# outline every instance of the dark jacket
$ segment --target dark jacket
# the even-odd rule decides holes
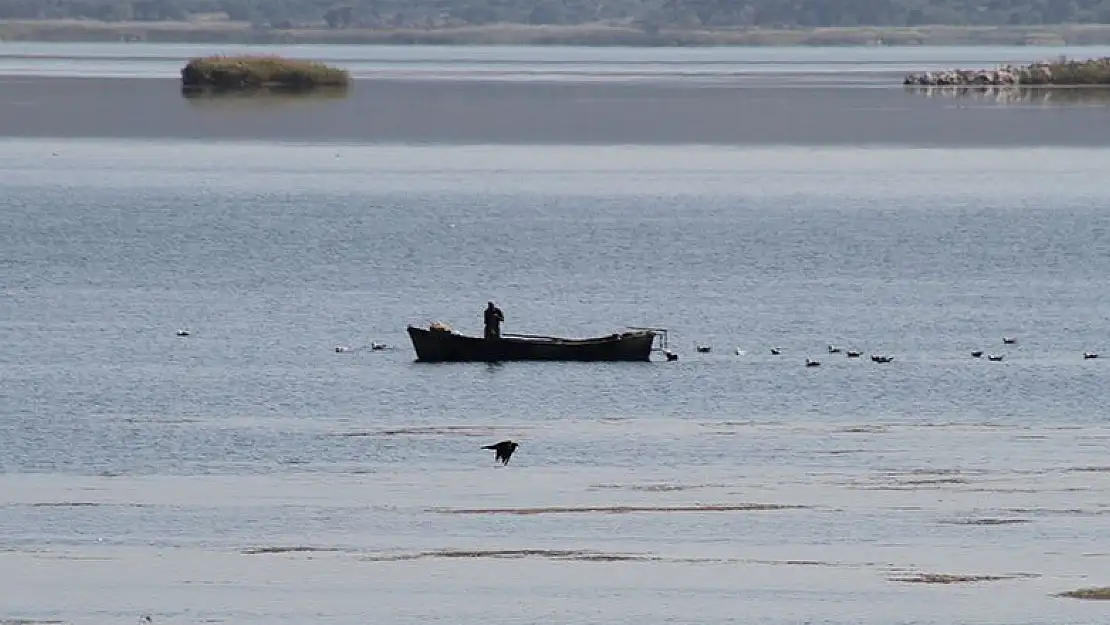
[[[484,323],[487,328],[496,328],[505,320],[502,312],[499,308],[495,307],[487,307],[484,314]]]

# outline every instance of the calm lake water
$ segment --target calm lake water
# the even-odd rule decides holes
[[[73,133],[0,134],[0,430],[0,621],[203,623],[558,623],[1102,624],[1107,606],[1055,596],[1062,591],[1110,584],[1109,392],[1110,150],[1084,143],[995,148],[964,141],[931,148],[794,141],[782,134],[709,146],[649,105],[628,110],[648,127],[679,126],[669,141],[650,134],[631,145],[558,145],[557,137],[394,137],[392,141],[311,139],[315,112],[287,113],[299,143],[272,140],[228,141],[119,132],[121,113],[101,110],[88,121],[54,118]],[[638,325],[667,326],[678,363],[427,365],[414,363],[404,326],[441,321],[475,334],[487,299],[504,308],[508,332],[596,335]],[[52,53],[77,67],[111,67],[125,50],[144,73],[185,50],[172,46],[5,46],[4,68],[35,65],[18,54]],[[744,51],[531,50],[519,57],[538,66],[578,58],[627,63],[684,57],[726,63]],[[903,51],[798,51],[788,59],[860,67],[916,62]],[[1108,112],[1086,106],[1021,108],[1052,136]],[[1029,50],[922,51],[944,61],[1010,59]],[[0,82],[0,100],[27,95],[16,83],[56,89],[64,78]],[[506,438],[521,442],[507,468],[479,447]],[[365,56],[423,60],[445,52],[376,48]],[[992,123],[1003,129],[1017,109],[990,105]],[[986,576],[949,584],[923,583],[931,575]],[[466,59],[504,58],[508,51],[470,49]],[[936,105],[936,119],[955,119],[967,109]],[[674,79],[687,104],[696,107],[698,90]],[[865,353],[859,360],[827,352],[829,343]],[[126,82],[145,90],[170,81],[153,76]],[[364,52],[346,47],[314,56],[355,58]],[[972,349],[1005,356],[1000,363],[970,357]]]
[[[1105,123],[1110,91],[1098,89],[972,92],[901,87],[905,73],[955,67],[986,67],[1068,55],[1081,58],[1110,55],[1110,48],[1027,48],[689,49],[381,47],[290,46],[269,48],[108,44],[51,45],[18,43],[0,45],[0,137],[177,140],[484,145],[781,145],[940,147],[1102,147],[1110,145],[1110,125]],[[180,89],[179,69],[195,55],[242,52],[322,59],[351,71],[355,82],[346,97],[183,98]]]

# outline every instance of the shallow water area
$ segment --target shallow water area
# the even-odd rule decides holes
[[[466,434],[380,435],[412,449],[410,464],[379,459],[373,434],[361,438],[366,458],[358,469],[295,465],[265,475],[155,476],[11,476],[2,480],[6,569],[24,571],[8,584],[22,591],[8,599],[10,612],[82,622],[109,622],[147,611],[170,623],[212,619],[269,622],[314,618],[335,623],[367,618],[421,622],[448,617],[503,622],[544,613],[584,621],[625,622],[630,618],[676,615],[678,622],[731,622],[738,604],[758,622],[788,622],[820,614],[827,622],[942,623],[1098,622],[1098,612],[1050,594],[1099,578],[1108,560],[1094,539],[1110,514],[1110,475],[1101,446],[1083,445],[1110,435],[1106,428],[1023,428],[1017,436],[1004,426],[727,424],[688,420],[673,424],[637,420],[599,425],[569,418],[541,426],[509,421],[528,435],[510,467],[493,468]],[[993,581],[938,585],[900,580],[930,573],[995,576]],[[594,460],[566,453],[576,445],[611,451],[613,458]],[[695,450],[699,458],[684,464],[637,460]],[[1065,448],[1076,466],[1063,466],[1054,455]]]

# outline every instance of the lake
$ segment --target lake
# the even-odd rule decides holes
[[[691,49],[321,46],[243,46],[8,43],[0,49],[0,137],[184,139],[325,143],[627,145],[631,144],[912,146],[916,147],[1103,146],[1110,144],[1110,127],[1103,121],[1110,98],[1104,90],[968,93],[934,89],[903,89],[905,73],[952,67],[981,67],[1067,56],[1110,56],[1110,47],[1050,48],[756,48]],[[215,53],[270,53],[324,60],[353,72],[354,85],[348,97],[199,98],[181,97],[179,71],[191,56]]]
[[[1099,624],[1106,606],[1056,595],[1079,587],[1110,586],[1108,424],[1110,160],[1102,104],[930,97],[901,90],[900,72],[1092,52],[1048,49],[640,50],[397,48],[278,48],[355,67],[356,93],[336,102],[184,101],[172,80],[181,61],[204,47],[2,44],[0,58],[0,528],[0,622],[152,623],[560,623]],[[416,364],[404,327],[439,321],[477,335],[486,300],[505,310],[507,332],[592,336],[644,325],[666,327],[678,362]],[[480,447],[508,437],[521,445],[504,468]]]

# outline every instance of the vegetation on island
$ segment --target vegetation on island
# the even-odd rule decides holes
[[[1072,86],[1087,86],[1091,85],[1110,86],[1110,57],[1082,60],[1070,60],[1063,58],[1056,61],[1036,63],[1018,69],[1018,83],[1022,85],[1038,86],[1043,85]]]
[[[1110,587],[1102,587],[1100,588],[1084,588],[1060,593],[1060,597],[1094,600],[1110,600]]]
[[[1072,44],[1110,43],[1110,0],[848,0],[445,0],[50,0],[0,0],[0,35],[3,39],[180,41],[286,43],[552,43],[602,45],[873,44],[1023,43]]]
[[[275,56],[214,56],[191,59],[181,71],[182,85],[186,90],[201,89],[224,91],[242,91],[264,89],[273,90],[306,91],[320,88],[343,89],[349,85],[350,77],[348,71],[328,66],[320,62],[282,58]]]
[[[1082,60],[1077,60],[1061,57],[1053,61],[1040,61],[1018,67],[1006,65],[993,69],[955,69],[908,74],[903,81],[903,85],[923,87],[999,87],[1096,86],[1103,87],[1110,86],[1110,57]]]

